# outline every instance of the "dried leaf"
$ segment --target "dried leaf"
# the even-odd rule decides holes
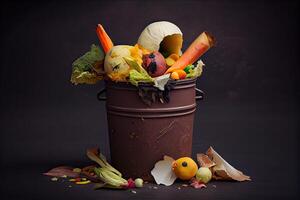
[[[174,159],[168,156],[164,156],[164,160],[161,160],[156,163],[154,168],[151,172],[151,173],[154,178],[156,183],[158,184],[162,184],[168,186],[172,185],[176,179],[177,178],[175,174],[172,169],[172,164],[174,161]]]
[[[217,180],[228,180],[245,181],[249,181],[251,180],[249,176],[245,175],[240,171],[236,169],[228,163],[211,147],[207,150],[207,152],[206,153],[211,160],[217,164],[213,167],[212,168],[213,174],[213,178]]]
[[[201,167],[205,167],[209,168],[215,166],[216,164],[211,160],[210,159],[207,155],[200,153],[201,154],[197,154],[197,159],[198,163]]]
[[[74,168],[73,167],[65,166],[61,166],[54,168],[49,171],[45,173],[43,173],[44,175],[58,177],[69,176],[67,177],[75,178],[79,177],[79,173],[73,171]]]

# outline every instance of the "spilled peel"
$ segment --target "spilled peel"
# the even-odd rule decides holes
[[[191,186],[197,189],[206,188],[207,186],[203,183],[194,178],[192,178],[190,182],[190,186]]]
[[[75,178],[79,177],[80,173],[76,172],[73,171],[74,168],[73,167],[65,166],[58,166],[60,167],[56,167],[43,174],[47,176],[62,177],[66,176],[68,177]]]
[[[210,159],[206,154],[200,153],[201,154],[197,154],[197,160],[199,164],[201,167],[205,167],[210,168],[216,165],[211,159],[210,161]]]
[[[151,173],[154,178],[156,183],[158,184],[162,184],[168,186],[172,185],[175,181],[177,177],[176,176],[172,169],[172,164],[174,161],[174,159],[173,158],[168,156],[164,156],[164,159],[157,162],[154,167]]]
[[[104,167],[108,169],[121,177],[122,175],[118,170],[113,167],[107,162],[105,157],[104,155],[100,153],[99,148],[89,148],[86,153],[89,159],[90,159],[98,164],[102,167]]]
[[[210,167],[212,171],[213,175],[213,179],[218,180],[226,180],[247,181],[251,181],[250,176],[248,176],[244,174],[240,171],[236,169],[232,166],[226,161],[211,147],[207,150],[206,155],[202,154],[197,154],[197,159],[199,164],[203,167]]]

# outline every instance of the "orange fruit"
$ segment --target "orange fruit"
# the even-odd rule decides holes
[[[179,179],[184,180],[189,180],[195,176],[197,172],[198,168],[197,164],[196,163],[192,158],[188,157],[182,157],[173,162],[172,167],[173,170],[175,174]]]

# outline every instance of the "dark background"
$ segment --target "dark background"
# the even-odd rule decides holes
[[[146,199],[220,199],[282,199],[297,198],[299,186],[299,148],[299,108],[298,103],[299,89],[297,85],[299,78],[299,4],[295,1],[171,1],[88,1],[73,1],[26,2],[17,1],[1,3],[1,119],[0,153],[1,165],[1,199],[111,199],[115,198]],[[78,166],[83,166],[89,163],[84,153],[87,147],[100,146],[102,151],[109,157],[105,104],[96,101],[96,94],[104,84],[74,86],[69,82],[72,62],[89,49],[90,45],[98,42],[95,32],[96,23],[102,23],[113,40],[117,44],[135,44],[140,33],[147,24],[160,20],[171,21],[180,27],[184,35],[184,49],[205,29],[217,37],[217,45],[201,58],[206,64],[204,72],[197,82],[198,87],[206,93],[205,100],[198,103],[194,128],[193,157],[198,152],[203,152],[211,145],[228,161],[234,166],[252,177],[253,181],[244,183],[226,182],[216,182],[209,184],[207,189],[199,190],[190,189],[178,190],[177,185],[170,187],[161,186],[156,190],[145,188],[134,194],[129,191],[92,190],[89,186],[69,188],[67,183],[53,182],[41,174],[51,168],[62,164]]]

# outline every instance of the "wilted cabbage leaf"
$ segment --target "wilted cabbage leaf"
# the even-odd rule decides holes
[[[134,69],[132,69],[131,71],[130,69],[129,78],[129,82],[134,85],[137,86],[138,86],[138,83],[141,82],[153,82],[151,78],[150,80],[148,77]]]
[[[94,84],[103,79],[104,72],[103,68],[104,54],[100,47],[93,44],[91,47],[90,51],[87,52],[82,56],[75,60],[72,64],[72,69],[71,82],[74,84]]]
[[[131,68],[129,75],[129,82],[137,87],[139,82],[148,83],[153,83],[154,81],[144,68],[140,65],[139,65],[137,61],[129,57],[123,57],[124,59]]]

